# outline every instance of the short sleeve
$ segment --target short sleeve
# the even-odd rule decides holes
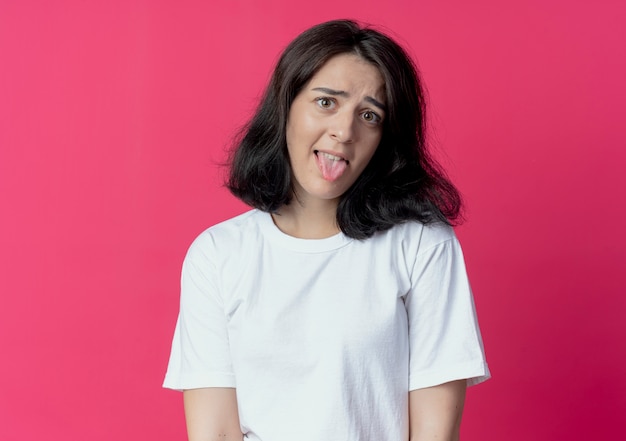
[[[428,240],[421,240],[427,244],[421,245],[416,257],[411,276],[411,289],[405,300],[409,323],[409,347],[410,353],[409,390],[429,387],[456,380],[467,379],[469,385],[477,384],[488,379],[490,375],[486,361],[471,290],[460,245],[454,234],[453,230],[449,228],[447,236],[433,244]],[[425,227],[423,234],[428,236],[430,227]]]
[[[208,387],[235,387],[235,381],[230,354],[226,317],[224,313],[223,301],[218,288],[216,267],[211,260],[212,241],[207,233],[203,233],[191,246],[185,258],[182,269],[180,310],[174,334],[168,367],[163,387],[180,390]]]

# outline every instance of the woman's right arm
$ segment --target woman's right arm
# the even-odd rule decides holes
[[[183,392],[186,423],[189,441],[243,441],[243,436],[240,426],[235,388],[201,388],[187,390]]]

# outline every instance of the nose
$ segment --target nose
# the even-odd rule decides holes
[[[340,143],[351,143],[355,141],[356,130],[355,125],[355,118],[352,112],[337,112],[332,119],[332,121],[329,130],[330,137]]]

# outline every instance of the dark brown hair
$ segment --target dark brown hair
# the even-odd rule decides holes
[[[227,186],[233,194],[248,204],[263,211],[274,212],[292,200],[292,177],[285,136],[287,120],[291,104],[296,96],[318,70],[332,57],[342,54],[355,54],[378,68],[385,82],[387,108],[382,138],[373,158],[356,182],[342,195],[337,210],[337,224],[347,236],[363,239],[407,220],[416,220],[423,223],[440,222],[451,224],[460,216],[461,196],[442,170],[429,154],[425,139],[425,110],[424,95],[418,71],[410,58],[399,45],[383,33],[348,20],[336,20],[317,25],[303,32],[290,43],[281,56],[275,68],[270,83],[254,116],[241,132],[233,152]]]

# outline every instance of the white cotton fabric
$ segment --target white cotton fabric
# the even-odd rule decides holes
[[[207,387],[235,387],[237,391],[241,428],[247,440],[261,441],[380,440],[408,440],[408,391],[466,378],[471,386],[487,379],[489,375],[461,249],[452,229],[443,225],[427,226],[411,221],[361,241],[340,234],[321,240],[298,239],[280,232],[268,214],[255,209],[206,230],[193,242],[183,263],[181,305],[164,387],[180,390]]]

